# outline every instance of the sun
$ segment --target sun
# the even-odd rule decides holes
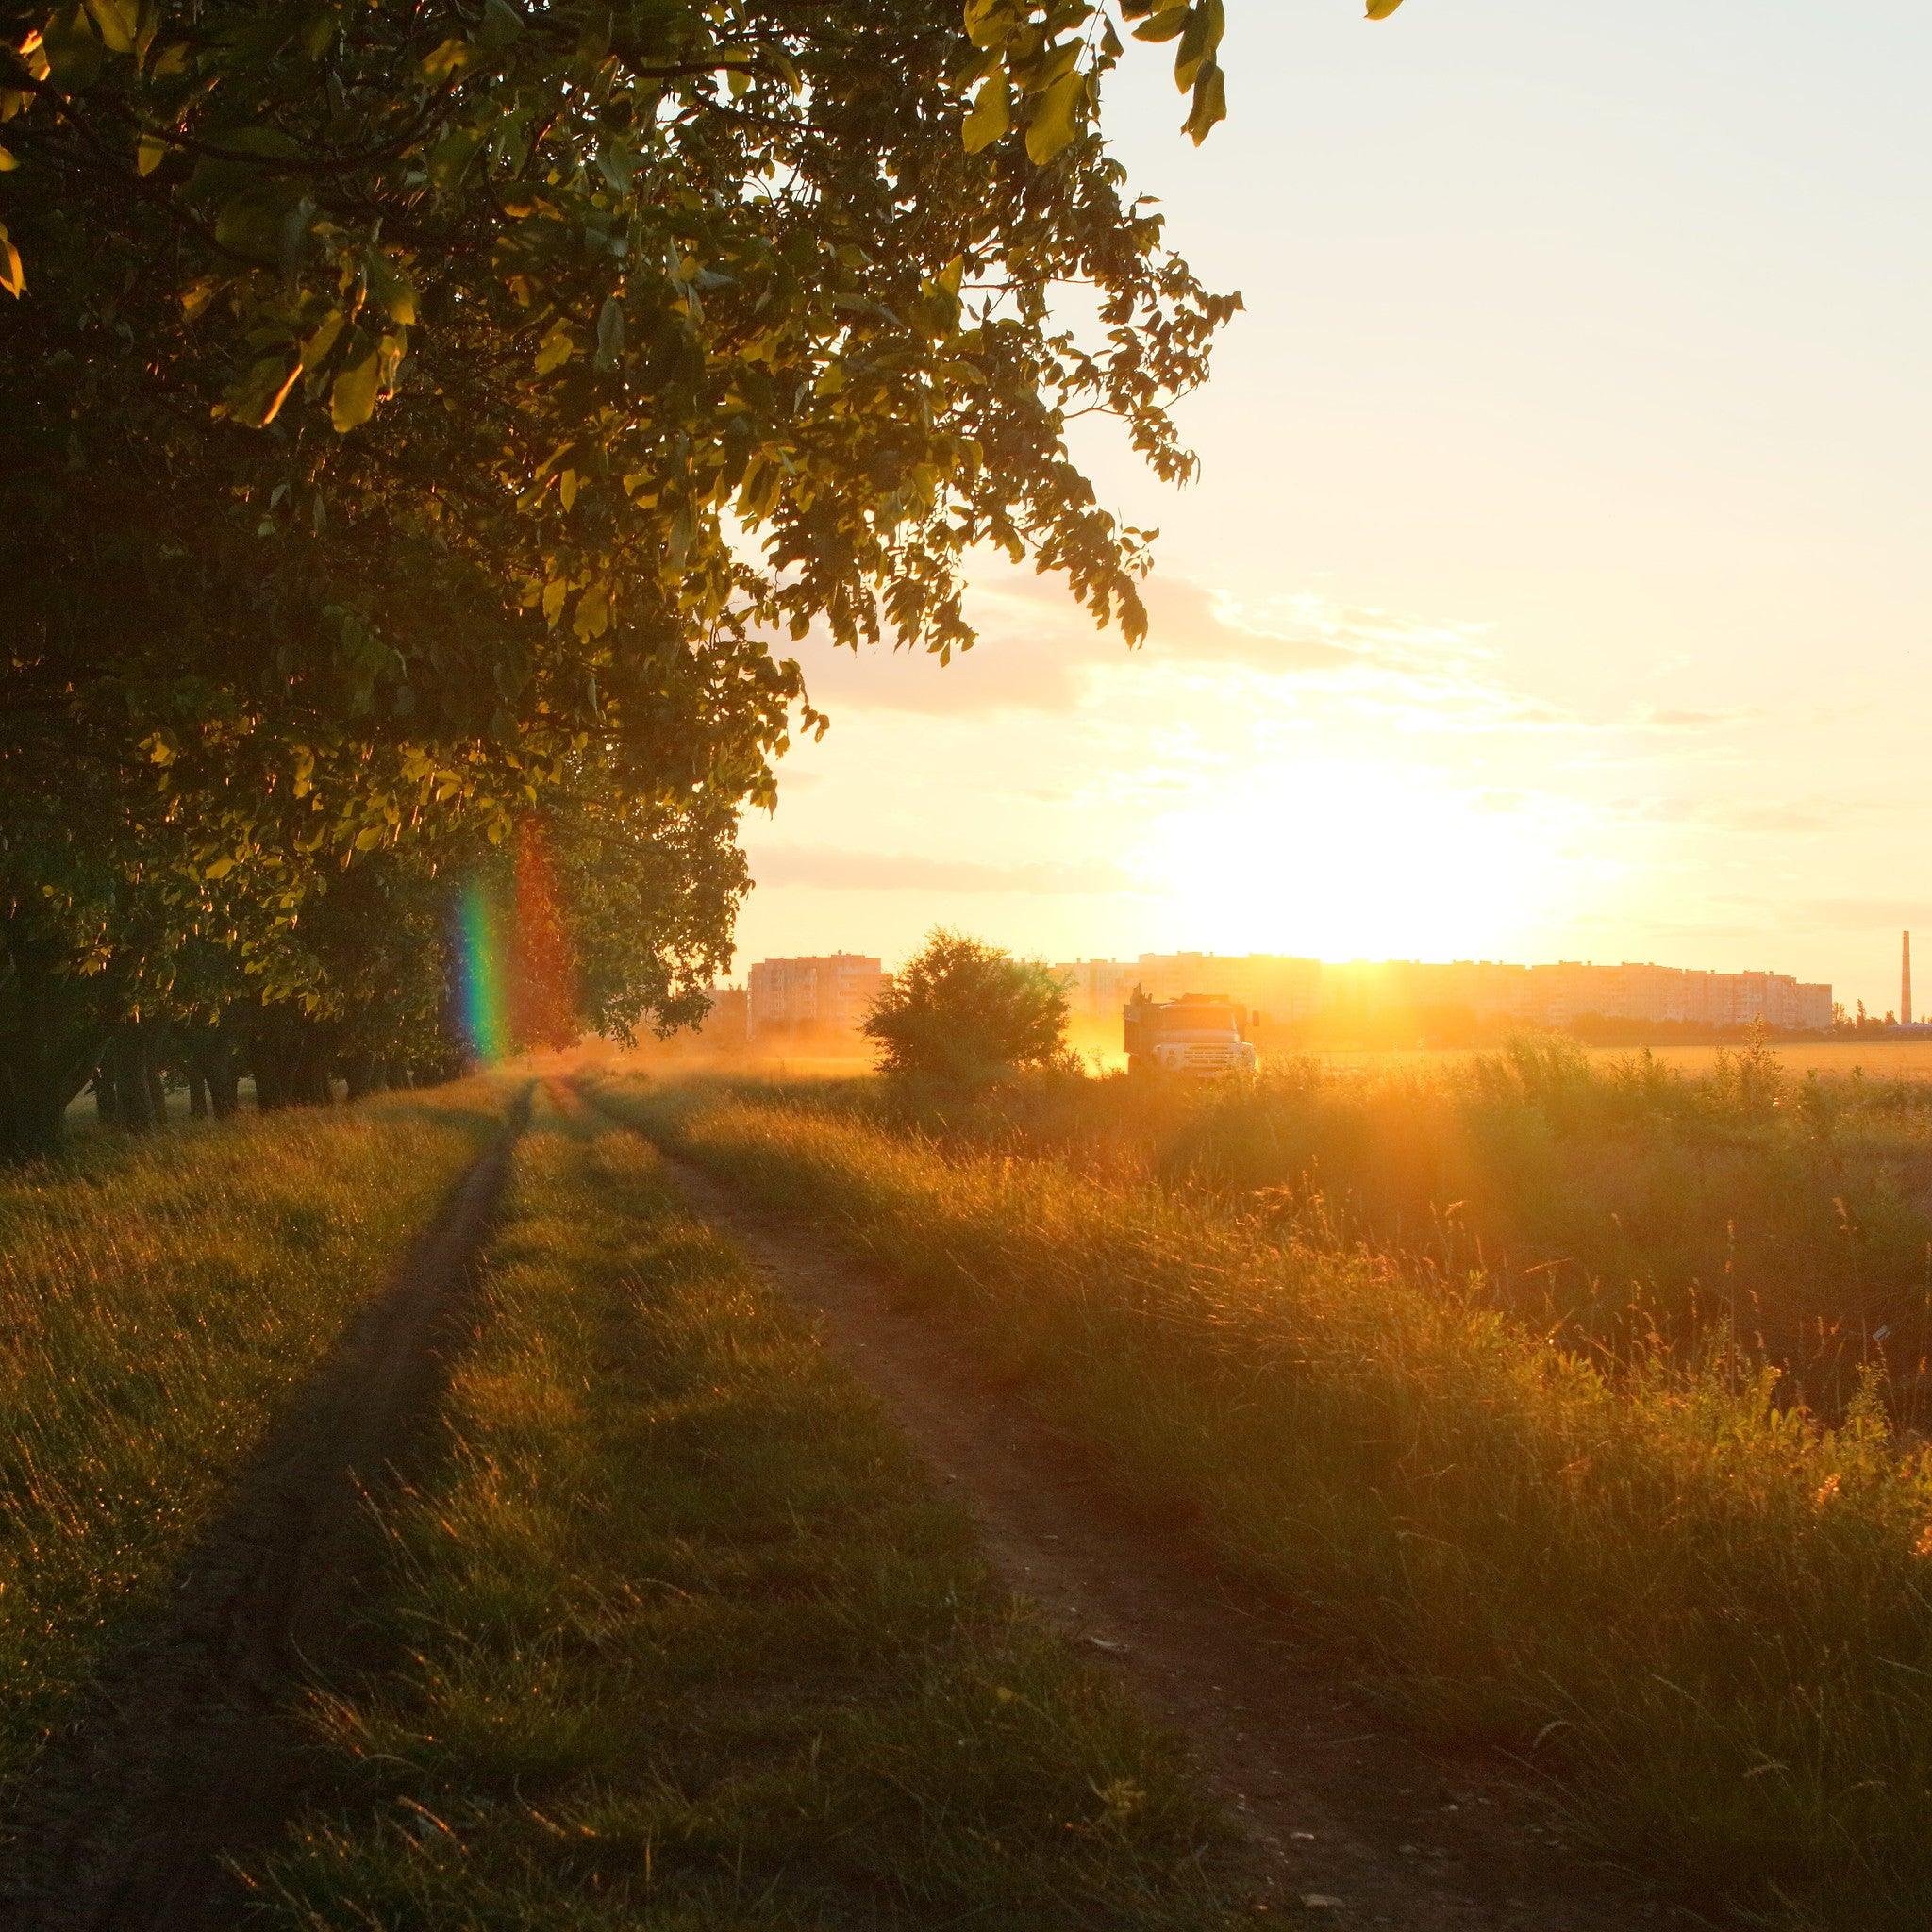
[[[1255,769],[1160,819],[1138,858],[1137,871],[1186,943],[1221,951],[1274,951],[1329,958],[1495,957],[1547,917],[1562,863],[1557,836],[1548,820],[1515,801],[1455,784],[1440,773],[1378,762],[1319,758]]]

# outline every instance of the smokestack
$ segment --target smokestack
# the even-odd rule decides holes
[[[1902,934],[1902,973],[1899,1018],[1902,1025],[1912,1025],[1910,933],[1908,929]]]

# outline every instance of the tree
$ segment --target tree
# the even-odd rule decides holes
[[[1191,475],[1171,405],[1207,375],[1210,341],[1240,303],[1202,289],[1103,142],[1100,92],[1132,35],[1170,43],[1195,140],[1222,115],[1222,0],[63,0],[0,54],[0,589],[9,615],[0,670],[0,784],[74,835],[0,850],[0,1141],[43,1141],[92,1044],[170,986],[183,946],[220,942],[271,1006],[329,999],[311,947],[288,941],[341,874],[421,845],[431,875],[467,841],[508,841],[520,816],[581,774],[679,826],[771,801],[791,730],[824,728],[780,639],[965,649],[964,572],[987,545],[1061,577],[1096,621],[1139,637],[1148,536],[1104,508],[1069,454],[1073,420],[1109,414],[1160,477]],[[708,865],[720,849],[709,836],[676,849]]]
[[[874,1042],[882,1072],[925,1076],[966,1085],[982,1085],[1019,1070],[1049,1065],[1064,1053],[1068,1004],[1065,989],[1046,965],[1016,958],[997,946],[940,928],[879,994],[861,1029]]]

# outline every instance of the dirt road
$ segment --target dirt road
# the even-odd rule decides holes
[[[1281,1608],[1230,1584],[1175,1530],[1138,1517],[1076,1447],[1047,1427],[1016,1392],[989,1383],[964,1341],[929,1318],[897,1311],[890,1284],[839,1254],[808,1225],[758,1209],[699,1167],[671,1162],[697,1211],[739,1241],[766,1278],[815,1319],[826,1346],[871,1388],[934,1470],[978,1520],[987,1554],[1004,1578],[1123,1674],[1146,1707],[1191,1740],[1208,1776],[1245,1824],[1257,1886],[1285,1912],[1340,1927],[1390,1927],[1407,1932],[1603,1932],[1708,1924],[1655,1897],[1639,1880],[1591,1857],[1553,1810],[1488,1764],[1456,1764],[1426,1753],[1326,1677]]]
[[[238,1484],[231,1504],[184,1564],[167,1622],[113,1663],[79,1724],[52,1746],[37,1776],[37,1806],[18,1837],[25,1857],[0,1897],[0,1925],[15,1932],[211,1932],[235,1925],[243,1901],[225,1861],[267,1840],[299,1795],[301,1745],[285,1714],[317,1659],[339,1655],[366,1564],[362,1498],[408,1451],[434,1408],[449,1351],[460,1343],[470,1260],[489,1226],[530,1100],[525,1091],[491,1148],[471,1168],[436,1223],[414,1245],[391,1284],[358,1314],[328,1358],[292,1400]]]

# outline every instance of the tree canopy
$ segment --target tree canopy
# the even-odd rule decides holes
[[[1191,475],[1171,406],[1206,376],[1212,339],[1239,304],[1199,285],[1103,140],[1103,85],[1136,36],[1170,51],[1195,140],[1224,112],[1218,0],[96,0],[39,8],[0,54],[0,579],[9,612],[0,679],[0,778],[25,806],[0,837],[7,1028],[31,977],[54,1006],[125,1014],[175,996],[188,955],[211,948],[262,997],[325,1005],[341,994],[320,947],[293,938],[358,867],[444,881],[548,798],[567,824],[641,813],[600,860],[655,850],[714,868],[742,808],[770,805],[791,732],[824,728],[790,646],[808,636],[954,653],[974,641],[961,596],[969,559],[987,545],[1060,577],[1094,618],[1138,639],[1149,535],[1102,506],[1068,449],[1076,417],[1110,415],[1159,477]],[[686,960],[717,958],[742,879],[728,868],[692,894],[713,924],[680,926]],[[587,978],[629,1015],[684,972],[667,957],[626,991],[627,949]]]

